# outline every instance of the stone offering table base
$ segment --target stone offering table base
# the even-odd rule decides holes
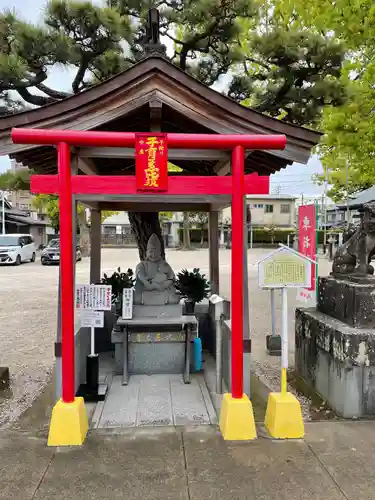
[[[115,328],[112,332],[112,341],[115,345],[116,368],[118,372],[122,364],[123,384],[128,385],[129,374],[184,373],[184,383],[190,383],[190,341],[196,334],[198,322],[195,316],[182,316],[176,317],[137,317],[130,319],[119,318]]]

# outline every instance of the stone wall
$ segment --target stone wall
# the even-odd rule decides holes
[[[345,418],[361,417],[375,414],[375,384],[371,381],[375,380],[375,333],[373,329],[355,328],[314,309],[297,309],[295,337],[296,343],[295,364],[296,370],[323,398],[338,414]],[[337,301],[340,305],[340,295]],[[341,308],[344,303],[341,299]]]
[[[319,278],[318,299],[318,310],[348,325],[358,328],[375,328],[375,291],[374,284],[364,283],[358,283],[330,277]]]

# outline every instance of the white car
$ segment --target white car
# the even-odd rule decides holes
[[[8,234],[4,235],[0,235],[0,264],[10,264],[19,265],[23,262],[29,261],[34,263],[36,256],[36,246],[32,237],[27,234]]]

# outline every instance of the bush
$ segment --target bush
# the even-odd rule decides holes
[[[189,230],[190,234],[190,239],[191,243],[200,243],[202,235],[201,234],[201,229],[197,228],[192,228]],[[204,238],[204,242],[208,243],[208,229],[204,229],[203,232]],[[182,243],[183,239],[183,230],[181,227],[179,230],[179,235],[180,243]]]
[[[271,244],[273,241],[275,245],[281,243],[286,245],[288,240],[288,235],[289,235],[291,243],[296,234],[296,231],[292,229],[285,229],[279,228],[272,230],[261,228],[253,228],[253,244]],[[190,228],[190,240],[192,244],[201,244],[201,230],[198,228]],[[317,230],[318,245],[322,245],[324,242],[324,230]],[[208,229],[203,229],[204,237],[204,242],[208,244]],[[179,234],[180,242],[182,242],[182,228],[179,228]],[[250,244],[250,232],[249,230],[248,240]],[[327,231],[327,240],[329,236],[329,231]]]
[[[291,229],[276,229],[273,231],[267,230],[263,228],[253,228],[253,243],[265,243],[270,244],[273,240],[275,244],[282,243],[287,245],[287,239],[288,235],[294,236],[296,232]],[[189,230],[190,234],[190,240],[192,244],[201,244],[201,230],[198,228],[192,228]],[[208,230],[204,228],[203,232],[204,236],[204,242],[208,244]],[[182,241],[183,236],[182,234],[183,230],[180,227],[179,232],[180,243]],[[248,240],[250,244],[250,232],[249,230]],[[227,239],[225,236],[225,240]]]
[[[197,303],[201,302],[204,298],[208,297],[210,290],[210,284],[205,275],[200,272],[199,268],[194,268],[192,272],[190,272],[185,269],[178,273],[175,282],[176,289],[180,292],[181,296],[187,299],[192,302]]]
[[[276,244],[280,243],[287,244],[289,234],[291,240],[295,236],[295,231],[291,229],[276,229],[272,231],[262,228],[253,228],[253,243],[256,244],[262,243],[269,244],[273,243]],[[249,243],[251,236],[249,231]]]

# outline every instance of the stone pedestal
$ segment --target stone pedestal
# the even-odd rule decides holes
[[[330,277],[319,278],[318,299],[318,310],[348,325],[358,328],[375,328],[375,279],[363,279],[352,277],[349,279]]]
[[[375,414],[375,342],[375,284],[372,279],[364,280],[354,278],[347,279],[331,277],[319,278],[319,293],[317,309],[297,309],[295,334],[296,346],[295,363],[298,374],[309,383],[338,414],[345,418],[361,417]]]

